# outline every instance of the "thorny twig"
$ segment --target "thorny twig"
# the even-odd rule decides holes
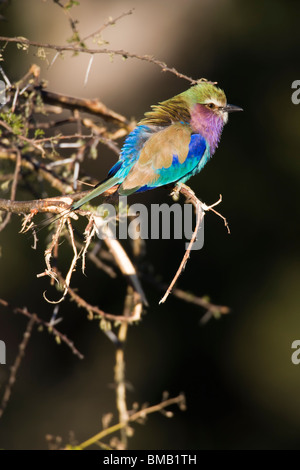
[[[52,323],[41,319],[34,313],[29,312],[26,307],[21,308],[19,307],[14,307],[6,301],[4,299],[0,299],[0,304],[6,307],[11,309],[15,314],[21,314],[31,319],[32,317],[37,325],[41,325],[47,328],[48,332],[54,336],[59,342],[63,342],[69,347],[73,354],[77,356],[79,359],[83,359],[84,357],[78,350],[74,345],[74,344],[66,335],[62,333],[54,327]]]
[[[168,67],[166,63],[160,60],[156,59],[152,56],[148,55],[141,55],[132,53],[121,49],[117,50],[113,49],[103,48],[96,49],[92,48],[81,47],[72,45],[66,45],[62,46],[48,43],[43,43],[29,40],[23,37],[8,37],[0,36],[0,41],[15,43],[20,44],[27,46],[31,46],[41,48],[54,50],[59,53],[65,52],[69,51],[74,53],[95,54],[107,54],[111,56],[115,55],[119,55],[123,58],[134,58],[142,61],[146,61],[154,64],[161,68],[162,72],[169,72],[175,75],[179,78],[184,79],[188,81],[192,84],[195,84],[199,82],[199,80],[195,80],[190,77],[179,72],[173,67]]]
[[[203,323],[213,316],[217,318],[221,315],[230,313],[230,307],[223,305],[217,305],[212,303],[206,296],[202,297],[196,296],[195,294],[183,290],[178,288],[173,288],[171,294],[176,297],[188,303],[191,303],[203,308],[207,311],[201,319],[201,323]],[[168,286],[160,282],[151,276],[142,273],[141,275],[144,280],[154,286],[160,291],[166,292]]]
[[[53,334],[58,342],[64,342],[79,359],[83,359],[84,357],[74,345],[74,343],[65,335],[56,329],[52,324],[41,319],[34,313],[28,312],[27,308],[13,307],[4,299],[0,299],[0,305],[11,308],[14,313],[19,313],[29,318],[29,321],[21,342],[19,346],[19,353],[16,358],[15,361],[10,370],[10,375],[6,386],[3,395],[0,406],[0,418],[1,418],[8,403],[11,396],[12,390],[16,380],[17,373],[24,355],[27,344],[31,335],[32,329],[34,324],[42,325],[46,327],[49,333]]]

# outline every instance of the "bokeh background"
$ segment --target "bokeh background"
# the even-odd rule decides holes
[[[145,425],[134,424],[135,433],[129,445],[133,449],[300,449],[300,367],[291,363],[292,341],[300,339],[299,270],[299,141],[300,107],[291,103],[292,82],[300,78],[299,53],[299,3],[286,1],[230,0],[126,0],[118,1],[86,0],[72,10],[83,36],[95,30],[110,16],[114,17],[135,6],[134,14],[123,19],[103,34],[110,47],[156,56],[187,75],[215,80],[225,89],[229,102],[244,107],[244,113],[231,115],[214,158],[201,173],[189,182],[198,196],[208,204],[224,196],[220,210],[230,222],[231,236],[227,235],[221,220],[211,214],[206,215],[204,249],[193,253],[177,286],[199,295],[207,295],[216,303],[230,306],[231,314],[200,327],[201,310],[172,297],[159,307],[160,293],[145,283],[145,289],[150,305],[140,324],[130,328],[126,350],[127,379],[132,386],[128,394],[129,407],[133,402],[156,404],[167,389],[172,396],[184,391],[187,399],[187,412],[176,411],[171,420],[160,414],[151,415]],[[64,346],[57,346],[49,335],[35,331],[31,339],[8,407],[0,422],[0,447],[8,449],[31,449],[46,448],[45,434],[61,435],[66,442],[71,430],[80,442],[100,430],[102,414],[115,410],[113,383],[114,348],[95,322],[87,322],[84,312],[78,312],[73,304],[66,302],[59,312],[64,319],[60,326],[73,340],[86,359],[80,361]],[[98,97],[115,111],[140,119],[149,106],[186,89],[188,83],[143,61],[95,56],[87,85],[83,86],[89,56],[72,57],[67,54],[50,68],[30,51],[26,54],[10,44],[5,50],[3,66],[11,81],[20,78],[33,62],[39,63],[50,90],[82,97]],[[27,238],[19,234],[20,220],[16,217],[1,235],[1,297],[49,319],[54,309],[41,298],[48,284],[35,276],[44,269],[42,250],[33,251]],[[63,44],[71,34],[67,19],[60,8],[49,0],[8,1],[2,12],[6,19],[0,22],[1,35],[22,36],[41,42]],[[113,281],[89,266],[86,279],[79,273],[73,279],[91,301],[114,313],[121,311],[125,287],[121,277]],[[184,247],[182,242],[148,241],[147,246],[149,260],[165,282],[170,281],[181,259]],[[0,338],[7,343],[7,366],[0,366],[0,378],[3,385],[13,361],[27,320],[0,309]],[[95,177],[102,179],[116,157],[103,149],[103,157],[90,164]],[[172,202],[164,189],[142,196],[144,202]]]

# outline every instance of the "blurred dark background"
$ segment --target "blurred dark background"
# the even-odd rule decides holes
[[[127,380],[133,385],[128,394],[128,406],[134,402],[156,404],[166,389],[173,396],[182,391],[186,394],[187,412],[176,411],[171,420],[159,414],[150,415],[145,426],[137,424],[129,448],[159,449],[299,449],[300,413],[300,367],[291,363],[292,341],[300,339],[299,270],[299,139],[300,107],[291,103],[292,82],[300,78],[299,55],[299,3],[286,1],[230,0],[105,1],[87,0],[71,11],[80,20],[79,28],[84,36],[95,30],[110,16],[114,17],[135,6],[134,14],[122,20],[103,34],[113,47],[141,54],[152,54],[187,75],[215,80],[225,91],[229,102],[243,107],[245,112],[230,116],[218,150],[210,163],[190,184],[200,198],[208,204],[224,196],[219,209],[228,219],[232,233],[228,235],[220,219],[210,213],[205,218],[205,248],[193,253],[177,286],[199,295],[208,295],[213,302],[230,306],[231,314],[200,327],[201,309],[171,297],[159,307],[160,292],[144,283],[150,306],[140,325],[130,327],[126,349]],[[59,326],[73,341],[86,358],[80,362],[64,345],[58,346],[47,333],[35,331],[29,343],[11,399],[0,424],[0,447],[8,449],[46,448],[45,434],[61,435],[66,442],[71,430],[80,442],[100,430],[102,414],[115,410],[113,383],[114,348],[95,322],[87,322],[85,314],[67,301],[59,308],[63,321]],[[2,66],[11,81],[20,78],[33,62],[39,63],[50,90],[76,96],[97,97],[116,111],[138,119],[154,104],[186,89],[189,83],[144,62],[96,56],[87,85],[83,87],[88,56],[59,58],[49,70],[31,51],[27,54],[10,45],[5,50]],[[46,319],[51,317],[53,307],[43,300],[42,291],[51,292],[47,280],[35,278],[44,269],[43,248],[33,251],[27,238],[19,234],[20,220],[16,217],[1,235],[1,297],[19,306],[24,306]],[[66,16],[54,3],[35,0],[14,0],[2,11],[7,20],[0,22],[1,35],[24,36],[33,40],[62,45],[71,34]],[[90,301],[113,313],[121,312],[125,288],[122,277],[112,280],[89,264],[86,279],[79,271],[72,281]],[[170,281],[183,255],[184,243],[163,241],[147,241],[147,257],[165,282]],[[4,383],[26,325],[25,318],[0,309],[0,338],[7,344],[7,366],[0,366],[0,381]],[[103,157],[93,164],[94,176],[101,180],[116,157],[103,149]],[[142,202],[172,203],[167,190],[158,190],[141,197]]]

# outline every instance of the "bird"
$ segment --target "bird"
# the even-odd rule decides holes
[[[239,111],[244,111],[240,107],[228,104],[224,91],[213,82],[201,81],[178,95],[152,106],[150,111],[146,112],[143,118],[127,137],[121,150],[119,159],[112,167],[103,181],[99,183],[86,195],[72,204],[69,211],[75,211],[94,198],[113,188],[120,195],[126,196],[135,193],[142,192],[171,184],[185,183],[193,176],[200,172],[216,151],[220,140],[223,128],[228,120],[228,113]]]

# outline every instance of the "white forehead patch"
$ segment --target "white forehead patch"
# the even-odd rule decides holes
[[[204,104],[206,104],[213,103],[218,109],[219,107],[221,108],[225,106],[226,106],[226,101],[225,103],[218,100],[214,98],[209,98],[205,100]],[[221,111],[221,115],[223,119],[225,125],[228,121],[228,113],[223,111],[224,110],[219,110]]]
[[[224,106],[224,102],[222,102],[214,98],[209,98],[205,100],[204,104],[207,104],[212,103],[218,107],[222,107]]]

